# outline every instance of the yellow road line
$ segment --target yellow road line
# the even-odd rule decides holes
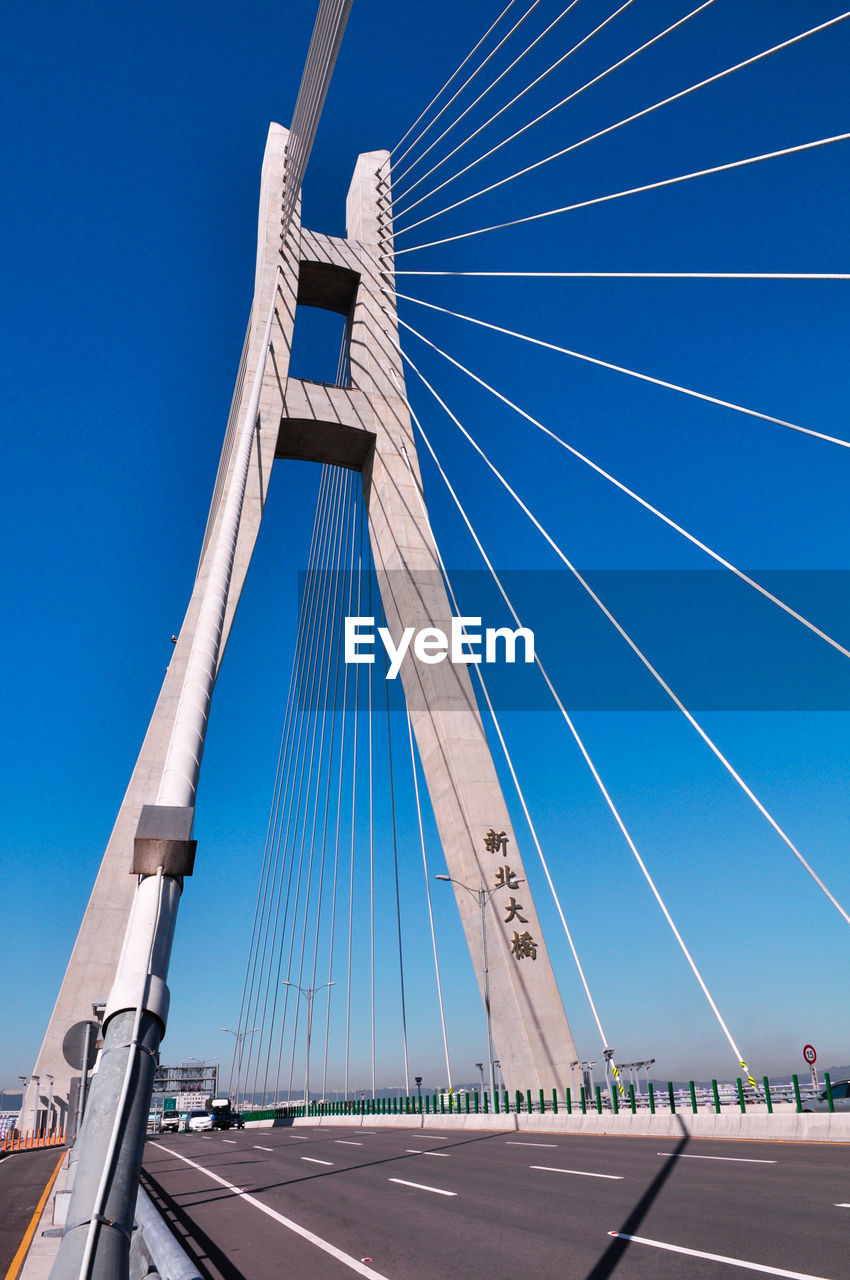
[[[64,1150],[42,1194],[19,1247],[3,1280],[16,1280],[33,1238],[36,1228],[65,1156]]]

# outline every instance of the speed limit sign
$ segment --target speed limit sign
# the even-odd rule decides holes
[[[812,1045],[806,1044],[803,1049],[803,1057],[805,1062],[810,1066],[814,1065],[817,1059],[816,1049]]]

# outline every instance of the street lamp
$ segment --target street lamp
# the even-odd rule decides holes
[[[417,1087],[418,1094],[419,1108],[421,1112],[421,1088],[423,1077],[419,1076],[415,1076],[415,1083]]]
[[[487,956],[485,911],[488,898],[502,886],[486,889],[482,883],[475,891],[467,885],[447,875],[435,875],[436,879],[449,882],[463,889],[475,897],[479,904],[481,928],[483,974],[484,986],[484,998],[487,1028],[488,1055],[491,1096],[494,1106],[496,1096],[494,1067],[494,1050],[493,1046],[488,963]]]
[[[238,1105],[238,1097],[241,1081],[241,1072],[242,1056],[245,1038],[253,1034],[261,1028],[255,1027],[249,1030],[238,1032],[226,1027],[222,1027],[221,1030],[233,1035],[235,1039],[234,1051],[237,1055],[236,1101]],[[232,1089],[232,1070],[230,1083]]]
[[[303,987],[296,983],[285,980],[280,985],[293,986],[307,999],[306,1061],[305,1078],[305,1106],[309,1108],[310,1047],[312,1022],[312,1007],[315,994],[322,989],[336,984],[333,980],[317,987]]]
[[[53,1099],[54,1077],[52,1074],[47,1074],[46,1077],[49,1082],[49,1088],[47,1109],[46,1122],[45,1128],[48,1133],[52,1132],[53,1125],[52,1120]]]

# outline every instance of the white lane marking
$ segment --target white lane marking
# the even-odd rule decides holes
[[[433,1151],[426,1151],[421,1153],[434,1158],[450,1158],[449,1153],[444,1153]]]
[[[260,1146],[254,1143],[254,1149],[262,1150],[268,1152],[272,1152],[274,1149],[263,1146]]]
[[[389,1178],[388,1181],[402,1185],[431,1192],[437,1194],[451,1197],[455,1197],[457,1193],[450,1191],[404,1180],[397,1178]]]
[[[307,1157],[301,1157],[302,1161],[306,1161],[323,1165],[328,1166],[332,1166],[332,1162],[315,1158]]]
[[[700,1155],[683,1154],[671,1152],[658,1152],[657,1155],[662,1157],[679,1158],[697,1159],[733,1162],[775,1164],[777,1160],[765,1159],[743,1158]]]
[[[223,1139],[222,1141],[225,1143],[234,1144],[236,1144],[236,1140]]]
[[[827,1278],[805,1273],[778,1268],[713,1253],[699,1251],[667,1243],[618,1232],[610,1231],[609,1236],[635,1243],[643,1244],[676,1253],[710,1260],[793,1280],[827,1280]]]
[[[833,1207],[839,1207],[850,1208],[850,1203],[838,1203]]]
[[[405,1154],[423,1154],[423,1152],[417,1149],[406,1149]]]
[[[290,1137],[295,1140],[310,1140],[306,1136],[300,1135],[291,1134]]]
[[[558,1168],[547,1166],[529,1166],[531,1169],[556,1172],[578,1176],[583,1176],[613,1180],[623,1180],[623,1175],[609,1175],[607,1174]]]
[[[361,1146],[364,1145],[360,1142],[349,1140],[335,1140],[337,1144]]]
[[[175,1156],[204,1174],[271,1218],[340,1261],[358,1274],[370,1280],[387,1280],[386,1276],[375,1271],[300,1225],[287,1218],[251,1195],[231,1184],[221,1177],[177,1151],[170,1151]]]
[[[517,1141],[506,1140],[505,1145],[516,1145],[530,1147],[553,1148],[557,1148],[558,1144],[541,1143]]]

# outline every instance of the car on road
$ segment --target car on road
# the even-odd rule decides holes
[[[176,1110],[167,1110],[162,1113],[160,1128],[160,1133],[174,1132],[178,1132],[180,1129],[181,1116]]]
[[[188,1113],[186,1124],[186,1132],[192,1132],[211,1131],[213,1128],[213,1116],[209,1113],[203,1110],[193,1110]]]
[[[835,1112],[843,1112],[850,1111],[850,1079],[843,1079],[831,1083],[831,1090]],[[816,1095],[804,1100],[802,1108],[803,1112],[829,1112],[829,1104],[825,1088]]]

